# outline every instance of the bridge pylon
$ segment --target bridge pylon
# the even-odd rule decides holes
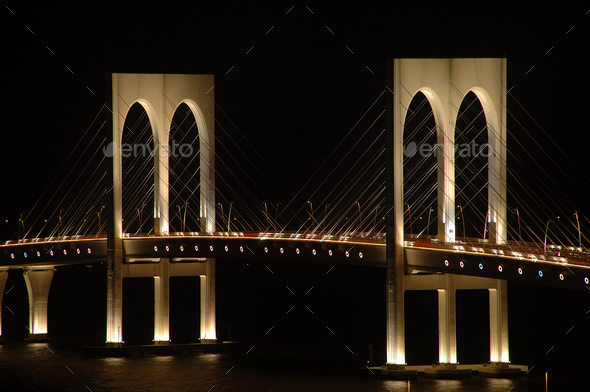
[[[215,149],[213,75],[159,74],[137,74],[115,73],[111,75],[112,97],[112,184],[109,206],[109,222],[107,240],[107,322],[106,343],[111,344],[122,344],[122,278],[134,276],[124,264],[128,263],[122,244],[123,231],[122,216],[122,178],[122,144],[125,121],[131,107],[136,103],[141,105],[146,113],[153,133],[154,181],[154,234],[160,236],[169,235],[169,186],[169,152],[170,132],[173,116],[180,105],[186,104],[196,120],[199,138],[200,190],[200,213],[201,233],[211,233],[215,231]],[[169,341],[169,283],[171,259],[158,259],[158,269],[147,271],[154,277],[155,313],[154,342]],[[214,288],[214,259],[207,259],[210,275],[196,271],[196,276],[207,276],[206,290],[207,306],[207,336],[215,336],[215,296],[209,288]],[[145,269],[141,269],[140,276],[144,276]]]
[[[404,296],[407,284],[404,244],[404,170],[404,128],[410,104],[416,94],[423,93],[431,107],[436,125],[437,141],[437,233],[439,243],[454,243],[456,239],[455,220],[455,126],[460,106],[467,94],[473,92],[479,100],[483,108],[487,125],[489,154],[488,171],[488,226],[490,243],[502,244],[507,241],[506,174],[506,58],[441,58],[437,59],[394,59],[388,66],[388,84],[392,92],[388,101],[388,177],[387,266],[387,339],[387,362],[392,368],[405,365]],[[450,279],[445,286],[437,287],[439,298],[440,361],[456,364],[456,345],[454,311],[454,280]],[[491,347],[492,360],[501,361],[508,358],[507,345],[506,290],[499,289],[494,292],[490,291],[490,306],[500,306],[494,312],[495,328],[502,333],[490,339],[500,340]]]

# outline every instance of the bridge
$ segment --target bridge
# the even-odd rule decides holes
[[[391,368],[402,368],[405,363],[404,322],[404,292],[410,290],[437,290],[439,306],[439,363],[456,365],[455,291],[459,289],[484,289],[489,291],[490,332],[490,362],[501,364],[509,363],[507,295],[507,280],[527,282],[587,291],[590,277],[590,254],[583,244],[578,220],[579,243],[548,243],[549,221],[545,227],[544,241],[523,240],[518,215],[518,230],[508,227],[506,143],[506,59],[397,59],[390,65],[391,73],[387,88],[386,185],[363,212],[359,202],[329,215],[327,203],[323,214],[314,214],[311,200],[303,207],[305,219],[289,219],[285,226],[278,223],[278,204],[274,218],[265,202],[262,216],[254,209],[232,215],[233,201],[216,192],[214,97],[212,75],[112,74],[112,101],[105,106],[109,113],[106,129],[112,130],[112,141],[102,150],[106,158],[106,175],[82,187],[83,202],[77,205],[68,226],[63,223],[62,209],[56,208],[57,226],[46,236],[31,234],[20,219],[17,238],[0,244],[0,301],[10,269],[22,269],[29,297],[29,328],[32,336],[43,337],[47,334],[47,304],[55,266],[107,262],[107,344],[122,344],[122,280],[126,278],[154,277],[155,310],[154,341],[162,345],[169,341],[169,278],[173,276],[198,276],[201,280],[201,342],[216,340],[215,307],[215,259],[277,260],[336,263],[385,268],[387,276],[387,362]],[[460,215],[456,215],[456,127],[463,103],[471,93],[483,110],[488,144],[470,159],[486,155],[487,162],[479,172],[487,172],[484,229],[481,237],[467,236],[463,207],[459,205]],[[413,102],[419,94],[430,108],[435,127],[430,130],[437,142],[417,166],[408,167],[419,148],[408,149]],[[409,202],[414,188],[418,189],[422,178],[435,175],[437,184],[419,196],[415,206],[427,205],[428,218],[425,229],[415,234]],[[148,125],[142,129],[126,125],[139,106]],[[173,129],[179,130],[190,114],[195,123],[177,138],[185,144],[174,144]],[[98,230],[90,235],[87,207],[104,203],[92,218]],[[153,202],[153,213],[144,221],[143,208]],[[418,185],[409,186],[407,178],[418,172]],[[358,207],[358,220],[343,217]],[[187,213],[192,226],[198,225],[199,231],[187,231]],[[463,220],[462,236],[457,236],[457,219]],[[174,121],[181,108],[188,112],[182,120]],[[423,201],[434,195],[436,209]],[[430,158],[434,169],[419,167]],[[230,208],[226,215],[216,195]],[[429,235],[431,221],[436,225],[436,235]],[[147,142],[140,145],[141,136],[148,132]],[[189,187],[198,172],[195,189]],[[469,181],[461,192],[473,187]],[[176,201],[177,212],[169,211]],[[46,229],[46,220],[39,233]]]

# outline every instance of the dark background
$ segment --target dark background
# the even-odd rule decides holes
[[[385,60],[394,57],[507,56],[510,93],[529,112],[519,111],[527,133],[509,121],[509,148],[519,157],[519,149],[528,148],[550,175],[541,183],[533,177],[531,186],[565,191],[572,200],[563,213],[588,212],[587,147],[589,140],[586,116],[588,77],[586,57],[589,33],[588,7],[583,2],[454,4],[330,4],[286,5],[278,4],[256,5],[238,3],[141,5],[71,4],[30,6],[13,3],[2,9],[2,120],[0,166],[1,185],[0,222],[4,239],[14,238],[19,214],[30,210],[75,146],[78,139],[106,101],[108,87],[105,82],[110,72],[215,73],[216,116],[229,127],[231,121],[251,145],[246,153],[267,179],[256,184],[279,200],[289,200],[385,88]],[[270,265],[279,277],[270,275],[263,264],[237,262],[218,265],[218,335],[231,338],[265,342],[269,347],[288,346],[311,349],[326,345],[334,355],[345,356],[347,344],[356,354],[353,361],[365,361],[369,343],[374,343],[376,360],[384,360],[384,271],[367,269],[364,274],[338,266],[326,276],[327,267],[304,264]],[[588,347],[588,295],[533,286],[510,285],[510,339],[513,363],[548,365],[583,363]],[[103,266],[69,268],[57,272],[50,302],[50,331],[64,337],[80,337],[86,329],[95,341],[101,341],[104,329]],[[415,346],[419,355],[407,361],[426,363],[436,361],[436,303],[432,293],[410,293],[407,325],[408,347]],[[488,297],[480,294],[458,295],[459,362],[484,361],[486,356],[487,313],[476,306]],[[129,340],[144,341],[150,337],[150,284],[140,280],[126,285],[126,294],[145,298],[136,309],[126,308],[126,326],[135,333]],[[19,322],[7,320],[8,312],[2,312],[8,334],[22,335],[27,313],[23,278],[12,272],[7,287],[16,286],[3,303],[20,311]],[[178,338],[189,339],[196,321],[188,315],[172,329]],[[309,306],[318,316],[306,311],[306,296],[293,301],[283,282],[299,295],[319,281]],[[190,293],[193,282],[173,283],[171,296]],[[74,316],[66,308],[86,303]],[[295,303],[292,319],[282,315]],[[275,335],[263,335],[276,322]],[[323,325],[329,325],[337,334],[329,335]],[[198,306],[198,301],[188,302],[180,307]],[[509,109],[519,107],[509,99]],[[68,321],[57,322],[57,313]],[[535,170],[536,162],[524,167]]]

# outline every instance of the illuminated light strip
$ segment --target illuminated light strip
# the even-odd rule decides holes
[[[455,253],[459,252],[454,252],[450,249],[446,248],[432,248],[418,247],[414,247],[413,249],[429,251],[444,252]],[[504,255],[503,258],[508,259],[520,261],[524,260],[527,261],[534,261],[527,258],[520,257],[520,258],[508,255]],[[572,264],[568,263],[570,265],[576,268],[590,269],[590,265],[584,265],[576,263]],[[545,260],[539,260],[538,262],[554,266],[555,265],[562,265],[564,264]],[[464,254],[476,255],[481,256],[480,254],[474,252],[464,251]],[[483,255],[489,257],[495,257],[491,254],[489,255]]]

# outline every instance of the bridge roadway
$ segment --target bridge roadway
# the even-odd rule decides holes
[[[321,235],[267,232],[219,232],[211,235],[196,233],[175,233],[165,236],[137,236],[126,234],[123,239],[123,250],[126,263],[156,263],[162,258],[170,258],[170,262],[201,262],[207,258],[228,259],[303,261],[378,267],[385,268],[385,237]],[[493,245],[478,239],[469,238],[449,244],[438,243],[434,238],[417,238],[412,234],[405,239],[406,273],[411,274],[448,273],[511,280],[587,291],[590,286],[590,255],[585,249],[550,245],[545,250],[536,243],[512,242],[502,245]],[[0,245],[0,269],[24,268],[98,263],[106,261],[106,237],[71,236],[13,241],[8,241]]]

